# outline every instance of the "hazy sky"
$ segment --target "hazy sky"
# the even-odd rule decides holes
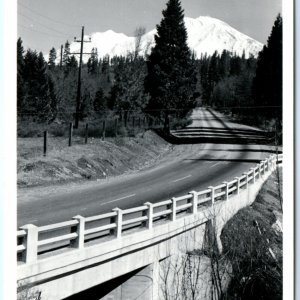
[[[24,46],[41,51],[45,54],[53,47],[58,48],[67,40],[72,41],[75,36],[80,38],[81,26],[85,25],[85,34],[89,34],[97,31],[105,31],[109,29],[132,36],[134,31],[137,27],[142,26],[148,31],[154,28],[160,21],[162,17],[161,11],[166,7],[167,0],[18,0],[18,36],[21,36]],[[182,6],[185,12],[185,16],[195,18],[201,16],[209,16],[217,18],[227,23],[236,29],[265,44],[266,42],[277,14],[281,12],[281,0],[181,0]]]

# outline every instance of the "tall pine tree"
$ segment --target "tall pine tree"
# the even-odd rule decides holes
[[[280,15],[278,15],[273,27],[271,34],[268,39],[268,43],[259,54],[257,65],[256,74],[253,83],[253,94],[256,106],[262,106],[261,114],[267,117],[275,117],[279,122],[282,118],[282,19]]]
[[[88,72],[89,73],[93,75],[97,75],[98,71],[98,64],[99,66],[98,57],[98,53],[97,48],[92,48],[91,56],[88,60],[87,64]]]
[[[35,51],[28,49],[25,55],[24,60],[24,65],[23,78],[25,89],[24,99],[22,108],[22,112],[29,116],[33,117],[34,120],[45,121],[50,121],[54,119],[57,111],[57,101],[56,94],[54,90],[54,84],[52,79],[47,73],[47,64],[41,52],[39,54]]]
[[[70,56],[70,44],[68,40],[67,40],[65,44],[64,49],[62,61],[64,66],[68,64]]]
[[[166,9],[162,12],[163,18],[157,28],[157,33],[155,36],[155,45],[147,61],[148,74],[145,79],[145,89],[150,95],[150,100],[147,106],[147,111],[154,116],[158,116],[163,115],[164,119],[165,129],[169,128],[169,115],[176,110],[181,112],[182,117],[191,109],[195,106],[195,100],[191,97],[195,91],[196,79],[195,69],[192,58],[191,52],[187,44],[187,32],[184,22],[184,14],[179,0],[169,0]]]
[[[53,70],[55,67],[55,61],[57,57],[57,53],[55,48],[53,47],[49,52],[49,56],[48,63],[49,69]]]

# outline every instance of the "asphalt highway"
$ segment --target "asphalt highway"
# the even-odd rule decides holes
[[[107,212],[116,207],[123,209],[141,205],[146,202],[157,202],[185,194],[193,190],[199,191],[213,185],[232,180],[236,176],[240,176],[264,158],[270,155],[272,148],[264,144],[224,143],[204,143],[198,144],[192,142],[188,144],[174,145],[174,151],[161,160],[159,164],[129,175],[121,176],[100,182],[96,181],[78,185],[71,185],[63,187],[53,187],[44,192],[39,189],[35,192],[23,190],[18,193],[18,212],[17,216],[18,226],[27,224],[44,225],[69,220],[75,215],[90,216]],[[236,137],[250,139],[254,136],[263,139],[259,130],[248,126],[232,123],[219,113],[205,108],[198,108],[192,113],[193,122],[186,130],[174,131],[173,134],[179,137],[183,136],[192,140],[200,136],[212,136],[216,138]]]

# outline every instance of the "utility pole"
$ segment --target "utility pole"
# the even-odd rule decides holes
[[[75,36],[74,40],[75,42],[79,42],[81,45],[80,49],[80,53],[71,53],[74,54],[79,54],[80,56],[79,64],[78,77],[77,91],[76,104],[75,121],[74,128],[76,128],[77,130],[79,123],[80,107],[81,99],[81,77],[82,59],[82,55],[85,54],[92,54],[90,53],[83,53],[83,43],[90,42],[91,42],[91,38],[90,37],[89,41],[84,41],[84,26],[82,26],[81,39],[82,40],[77,40]]]

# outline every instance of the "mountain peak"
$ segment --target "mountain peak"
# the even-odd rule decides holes
[[[250,55],[257,56],[263,45],[257,41],[240,32],[221,20],[208,16],[200,16],[196,18],[184,17],[188,35],[188,45],[195,53],[198,58],[203,54],[211,55],[216,51],[221,54],[224,49],[241,56],[245,50],[246,58]],[[96,32],[91,34],[92,42],[86,45],[85,46],[85,51],[89,51],[93,48],[97,48],[99,57],[102,57],[106,55],[114,56],[115,55],[125,55],[134,50],[135,38],[127,36],[122,33],[117,33],[111,29],[104,32]],[[157,30],[153,29],[143,36],[141,42],[141,54],[149,53],[151,48],[155,45],[154,36]],[[79,50],[79,43],[71,43],[71,50],[75,52]],[[89,57],[84,57],[85,62]]]

